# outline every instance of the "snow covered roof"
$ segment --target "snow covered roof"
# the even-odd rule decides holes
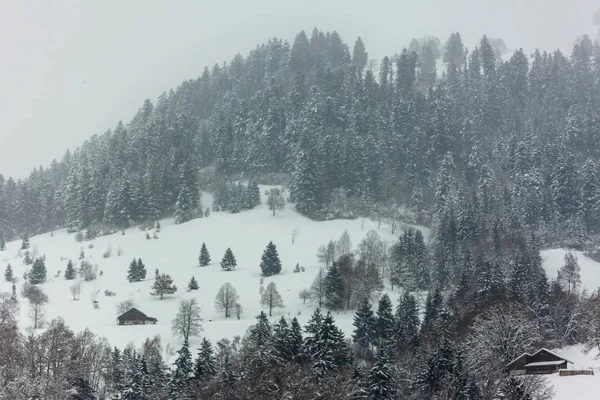
[[[540,352],[542,351],[546,351],[546,352],[564,360],[572,364],[573,364],[573,362],[554,352],[545,348],[541,348],[541,349],[534,353],[532,356],[534,356]]]
[[[562,359],[564,360],[553,361],[535,362],[524,365],[527,367],[543,366],[558,365],[563,363],[567,360]]]
[[[554,352],[545,348],[541,348],[541,349],[532,354],[526,353],[524,353],[507,364],[507,367],[524,357],[532,357],[536,355],[542,351],[546,351],[546,352],[555,356],[569,363],[573,364],[573,362]],[[527,364],[527,366],[531,365],[532,364]]]

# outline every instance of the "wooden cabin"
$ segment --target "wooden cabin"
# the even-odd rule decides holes
[[[556,373],[561,369],[566,369],[568,363],[572,363],[572,362],[557,354],[547,349],[543,348],[532,354],[525,353],[518,357],[507,365],[506,368],[511,376],[519,375],[540,374],[551,374]]]
[[[147,315],[135,308],[131,308],[131,309],[121,315],[117,317],[119,325],[127,325],[152,324],[156,324],[157,319],[152,317],[148,317]]]

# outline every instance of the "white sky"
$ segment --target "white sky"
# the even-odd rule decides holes
[[[66,149],[76,147],[89,137],[116,125],[118,119],[129,120],[145,98],[152,98],[188,79],[198,77],[205,66],[230,60],[236,52],[245,55],[250,49],[274,36],[291,40],[302,28],[309,33],[316,26],[323,30],[337,30],[345,41],[352,45],[357,36],[362,36],[371,59],[398,52],[414,37],[433,35],[445,41],[452,31],[459,31],[470,48],[483,34],[503,38],[510,50],[518,47],[569,50],[576,36],[593,32],[592,14],[600,5],[600,0],[370,0],[306,0],[290,2],[283,0],[242,0],[210,1],[107,0],[97,1],[75,0],[38,1],[0,0],[0,174],[23,178],[36,166],[46,166],[54,158],[61,158]]]

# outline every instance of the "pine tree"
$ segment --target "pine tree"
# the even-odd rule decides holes
[[[38,284],[46,282],[46,270],[45,263],[43,258],[37,258],[34,262],[31,270],[28,276],[31,284]]]
[[[284,307],[283,303],[282,298],[280,294],[277,290],[276,286],[274,282],[270,282],[266,289],[263,292],[261,298],[261,304],[265,307],[269,307],[269,316],[272,316],[272,309],[278,307]]]
[[[514,377],[510,377],[506,379],[500,387],[498,394],[498,399],[503,400],[532,400],[531,395],[527,393],[523,384],[518,378]]]
[[[128,271],[128,282],[138,282],[145,279],[146,275],[146,271],[145,266],[140,258],[136,260],[135,257],[131,263],[130,263]]]
[[[327,301],[328,306],[333,309],[339,309],[343,307],[345,290],[343,277],[342,276],[337,262],[334,262],[332,266],[328,270],[327,274],[325,278],[325,294]]]
[[[396,310],[396,336],[397,344],[399,348],[404,348],[407,346],[415,346],[419,329],[419,325],[420,321],[418,304],[416,298],[409,292],[405,292],[400,300]]]
[[[69,260],[65,271],[64,276],[66,280],[71,280],[75,279],[76,275],[76,274],[72,260]]]
[[[368,388],[369,398],[375,400],[390,400],[395,398],[395,385],[393,381],[394,374],[393,373],[392,364],[386,355],[383,348],[379,352],[376,363],[369,372],[368,379]]]
[[[10,264],[8,264],[5,270],[5,272],[4,276],[6,281],[8,282],[12,282],[14,278],[12,268]]]
[[[391,300],[387,294],[385,294],[379,299],[378,309],[376,314],[375,325],[374,327],[378,346],[381,347],[390,342],[394,338],[395,322]]]
[[[206,246],[206,245],[203,241],[202,245],[199,258],[199,264],[201,268],[210,264],[211,258]]]
[[[217,368],[217,362],[211,342],[207,339],[203,338],[195,364],[194,371],[194,377],[197,379],[209,379],[216,374]]]
[[[198,290],[199,288],[198,283],[195,278],[193,275],[188,284],[188,288],[190,291],[194,290]]]
[[[91,386],[87,379],[80,377],[76,377],[71,384],[71,389],[69,395],[65,398],[68,400],[96,400],[95,391]]]
[[[226,271],[230,271],[236,268],[237,264],[237,262],[233,253],[231,249],[229,248],[228,247],[222,259],[220,264],[222,269]]]
[[[370,304],[366,298],[355,314],[353,323],[354,329],[353,338],[353,342],[358,344],[359,348],[362,350],[363,354],[370,349],[375,342],[375,325],[376,321]]]
[[[193,370],[192,357],[189,348],[189,344],[187,340],[185,340],[181,349],[177,351],[178,357],[174,363],[175,369],[169,382],[168,387],[169,399],[175,400],[185,398],[189,387],[190,379],[192,376]]]
[[[177,291],[177,287],[173,283],[173,279],[169,275],[165,274],[159,274],[155,277],[155,281],[152,287],[153,291],[150,295],[155,295],[159,296],[162,301],[164,294],[172,294]]]
[[[24,250],[25,250],[29,249],[30,245],[29,236],[26,234],[25,234],[22,239],[21,249]]]
[[[269,276],[279,274],[281,270],[281,264],[276,247],[272,241],[270,241],[263,253],[260,266],[262,271],[263,276]]]

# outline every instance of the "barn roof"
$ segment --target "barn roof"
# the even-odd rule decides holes
[[[554,352],[546,348],[542,348],[532,354],[526,353],[524,353],[506,365],[508,367],[517,361],[524,357],[532,357],[543,351],[544,351],[572,364],[573,364],[573,362]]]
[[[152,318],[147,316],[147,315],[135,308],[134,308],[129,309],[129,310],[117,317],[117,319],[122,320],[120,319],[127,320],[139,320],[154,319]]]

